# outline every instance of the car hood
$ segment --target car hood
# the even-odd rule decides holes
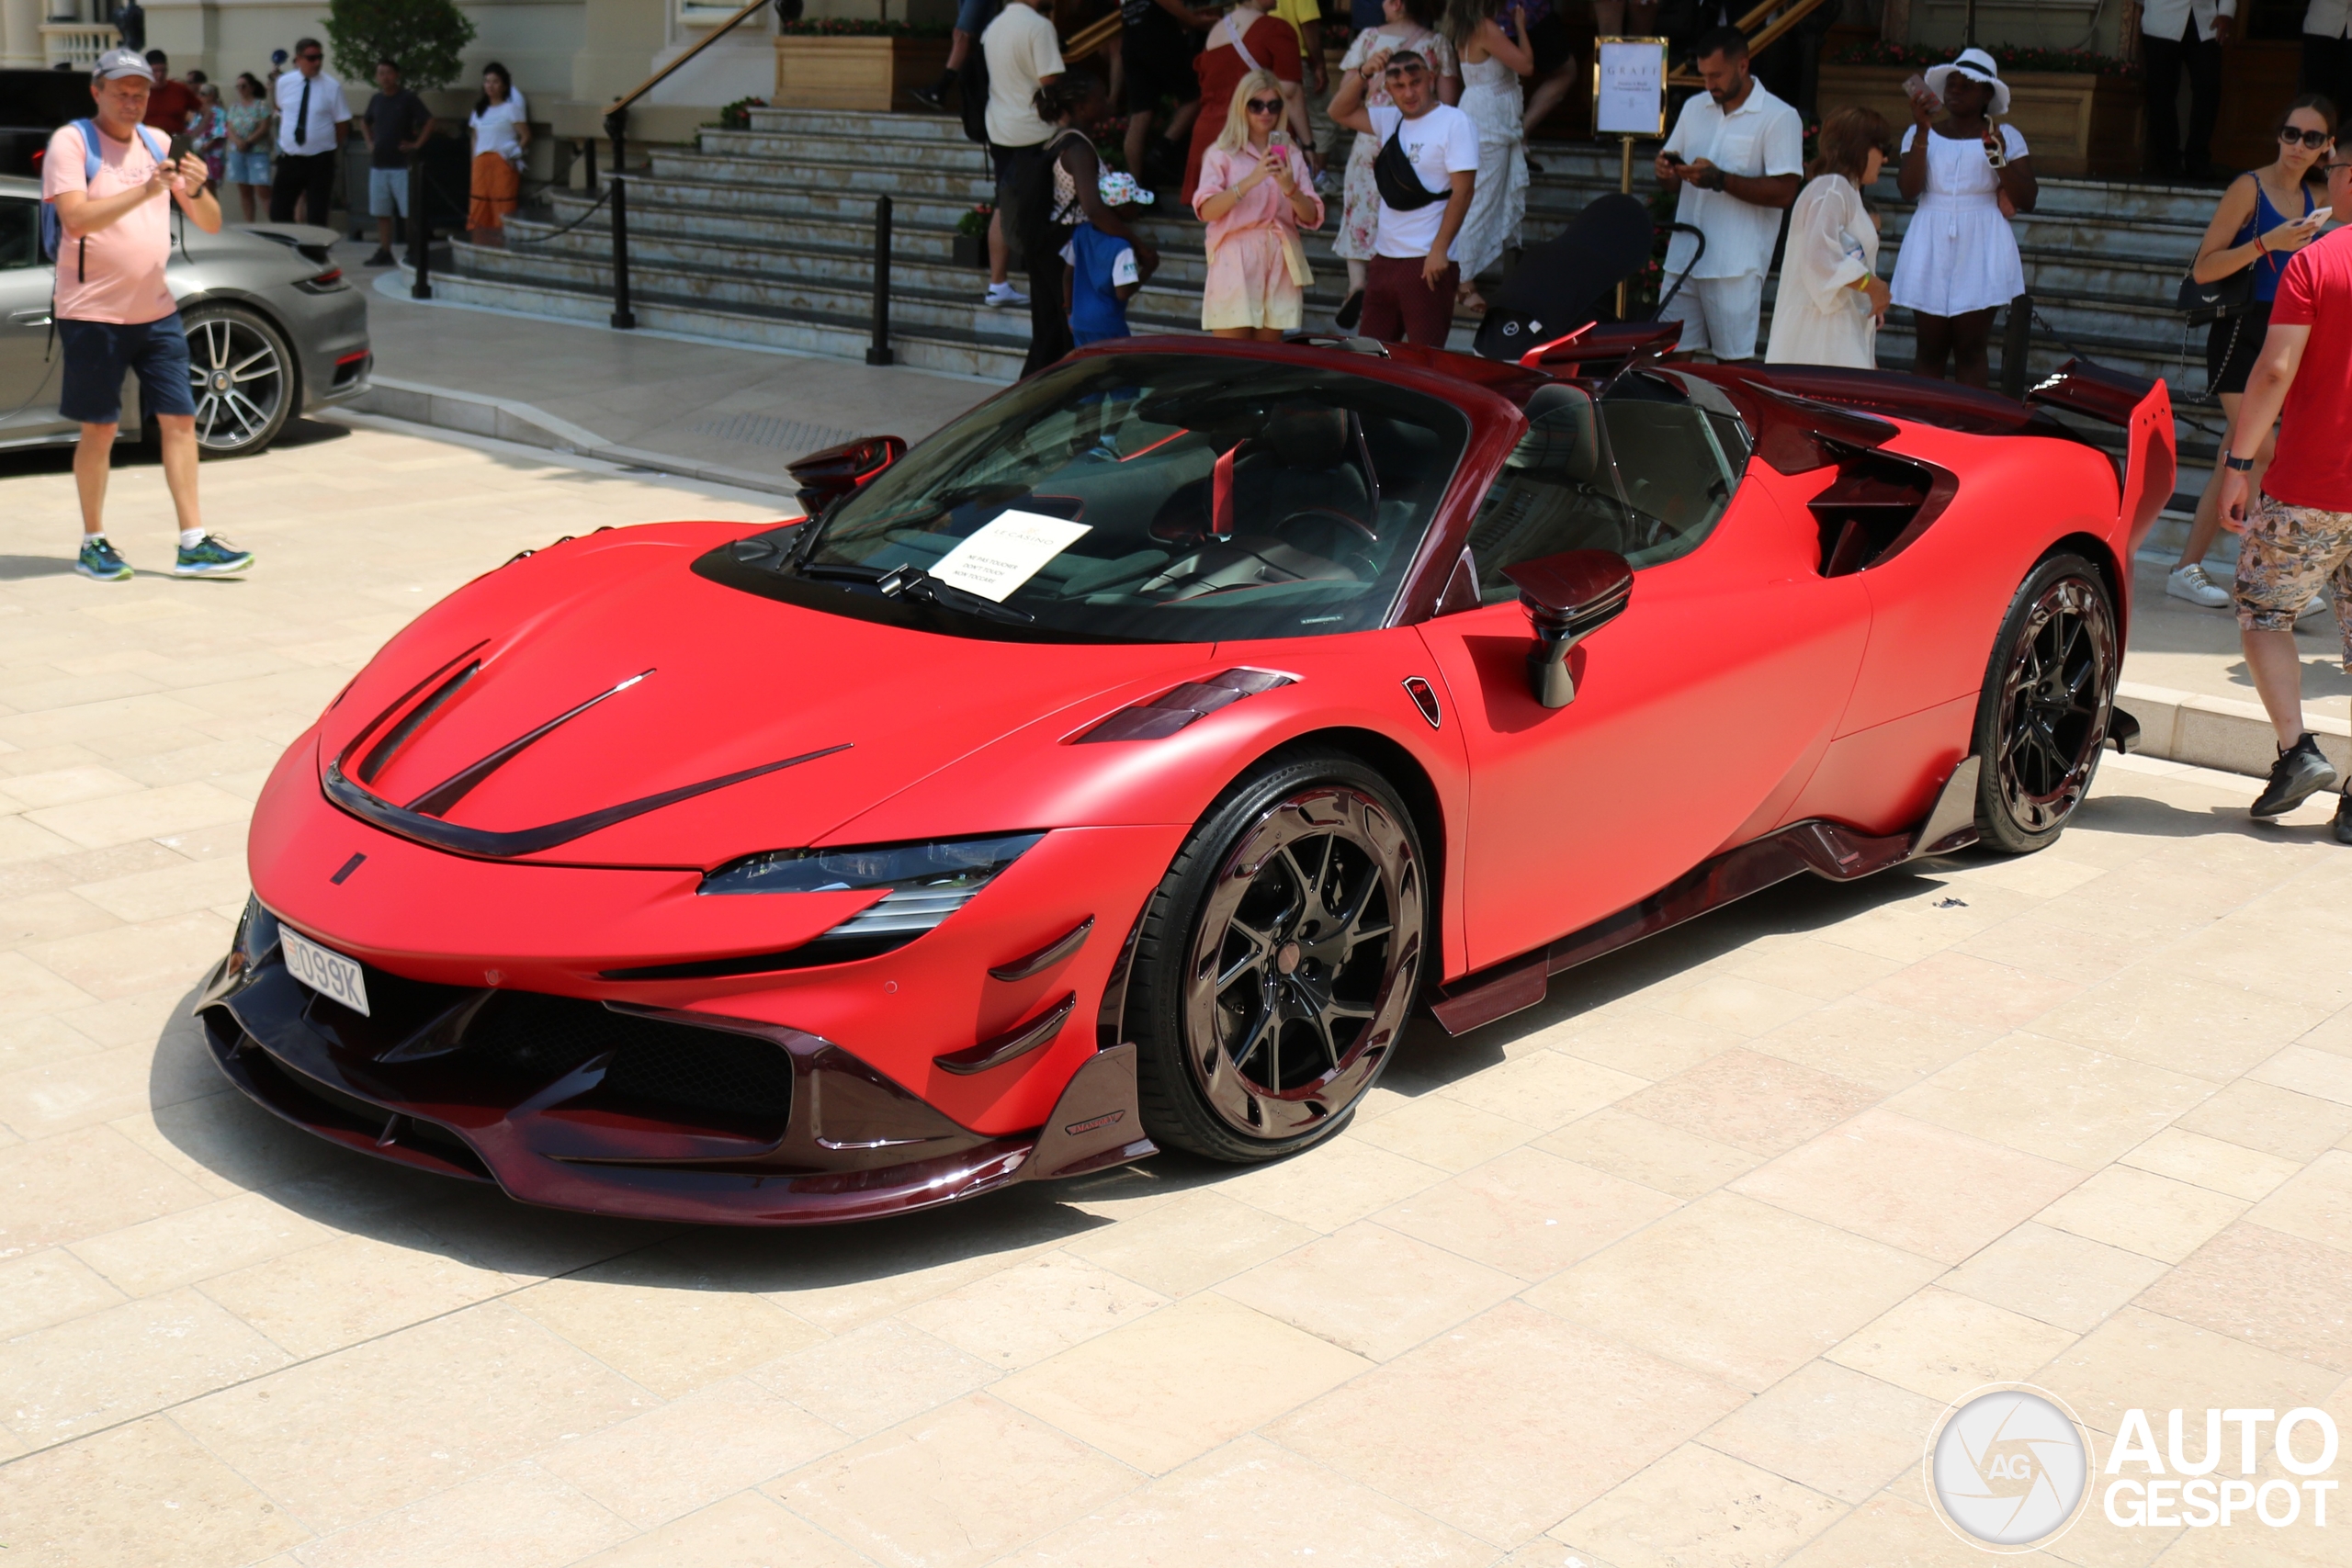
[[[671,525],[604,532],[512,564],[459,591],[398,636],[335,702],[320,727],[321,786],[348,811],[456,852],[543,863],[708,868],[753,851],[805,846],[973,750],[1032,726],[1048,745],[1106,710],[1197,670],[1209,649],[1172,645],[1068,646],[965,640],[827,615],[726,588],[689,570],[697,554],[746,530],[726,525]],[[1060,825],[1021,819],[1022,802],[1007,801],[1001,830]]]

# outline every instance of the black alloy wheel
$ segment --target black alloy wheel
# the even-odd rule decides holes
[[[276,438],[291,414],[295,400],[296,373],[292,352],[277,328],[254,311],[237,305],[216,303],[193,306],[183,318],[190,356],[191,392],[196,405],[195,431],[200,452],[207,457],[238,456],[261,451]]]
[[[1385,781],[1356,759],[1335,753],[1273,761],[1230,789],[1196,829],[1148,904],[1137,942],[1127,1020],[1137,1046],[1144,1124],[1156,1141],[1234,1163],[1273,1159],[1323,1140],[1341,1127],[1392,1055],[1419,990],[1430,932],[1423,863],[1412,818]]]
[[[2041,562],[2017,593],[2001,627],[1980,700],[1974,746],[1981,761],[1977,816],[1981,840],[1991,849],[2016,854],[2040,850],[2057,839],[2091,788],[2109,725],[2120,654],[2111,595],[2098,569],[2079,556],[2062,554]]]

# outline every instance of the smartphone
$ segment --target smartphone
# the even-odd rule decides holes
[[[1942,107],[1940,97],[1929,88],[1923,74],[1914,73],[1902,84],[1903,90],[1908,98],[1923,104],[1930,114],[1938,112]]]
[[[172,138],[168,147],[164,165],[167,172],[176,172],[182,158],[192,150],[192,138],[187,132],[182,131]]]
[[[1679,153],[1671,152],[1664,152],[1660,155],[1670,166],[1679,166],[1685,164],[1685,159]]]

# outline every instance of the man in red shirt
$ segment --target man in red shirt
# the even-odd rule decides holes
[[[2234,592],[2246,664],[2279,740],[2279,756],[2251,813],[2257,818],[2279,817],[2339,777],[2302,722],[2301,660],[2292,631],[2297,615],[2324,582],[2332,582],[2346,670],[2352,671],[2352,232],[2340,229],[2297,253],[2281,276],[2260,358],[2252,373],[2226,447],[2218,499],[2224,526],[2243,535]],[[2329,198],[2337,221],[2352,220],[2352,152],[2338,149],[2327,167]],[[2275,420],[2278,423],[2277,456],[2265,474],[2259,505],[2247,516],[2248,478],[2255,452]],[[2352,846],[2352,795],[2340,796],[2332,829],[2337,841]]]
[[[164,130],[169,137],[187,130],[189,118],[201,103],[193,87],[171,75],[165,52],[156,49],[144,55],[154,80],[141,123]]]

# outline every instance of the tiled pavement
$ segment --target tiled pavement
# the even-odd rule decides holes
[[[760,510],[372,430],[205,469],[212,521],[263,555],[250,582],[102,586],[61,574],[71,491],[53,460],[0,466],[0,1562],[30,1565],[547,1565],[1336,1564],[1678,1568],[1979,1563],[1924,1508],[1919,1448],[1941,1404],[1985,1381],[2028,1379],[2063,1394],[2108,1441],[2125,1408],[2322,1406],[2352,1423],[2352,855],[2325,840],[2318,806],[2273,829],[2245,822],[2246,780],[2111,761],[2096,798],[2059,847],[2026,861],[1972,857],[1848,887],[1795,883],[1578,973],[1542,1009],[1453,1042],[1424,1030],[1346,1135],[1299,1160],[1246,1172],[1179,1158],[888,1224],[806,1234],[685,1230],[557,1215],[345,1154],[284,1129],[224,1088],[181,1013],[243,897],[242,820],[263,770],[378,642],[430,599],[520,547],[615,520]],[[2055,1554],[2084,1568],[2312,1568],[2352,1562],[2341,1492],[2332,1529],[2119,1529],[2092,1514]],[[152,469],[118,480],[119,515],[160,508]],[[117,531],[135,562],[166,547],[158,523]]]

